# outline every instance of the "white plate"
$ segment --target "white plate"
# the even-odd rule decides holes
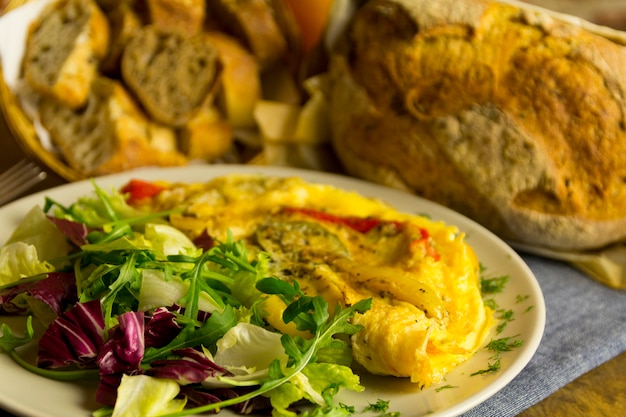
[[[522,346],[502,355],[500,371],[476,376],[469,375],[486,368],[492,353],[483,348],[468,361],[451,372],[442,384],[420,391],[406,380],[392,377],[362,377],[366,390],[359,394],[352,393],[340,394],[342,403],[355,406],[358,411],[379,399],[389,401],[389,411],[400,411],[402,417],[449,417],[461,414],[486,400],[510,382],[527,364],[537,349],[543,333],[545,321],[545,306],[541,290],[532,272],[519,256],[505,243],[483,227],[461,215],[441,206],[401,191],[346,177],[320,172],[287,168],[227,165],[195,166],[167,169],[146,169],[98,178],[97,183],[104,188],[119,187],[132,178],[152,180],[161,179],[173,181],[204,181],[216,176],[237,172],[260,173],[281,176],[299,176],[308,181],[331,184],[340,188],[354,190],[364,195],[382,199],[404,212],[426,214],[433,218],[456,226],[468,236],[467,241],[475,250],[487,276],[509,275],[510,279],[504,291],[495,297],[499,306],[514,311],[514,319],[498,337],[513,336],[524,341]],[[6,355],[0,354],[0,407],[17,414],[32,417],[64,417],[85,416],[98,407],[94,400],[94,387],[48,380],[30,373],[17,365]],[[71,204],[79,197],[92,192],[92,185],[87,181],[69,184],[32,195],[0,209],[0,242],[4,242],[26,212],[36,204],[42,205],[46,194],[61,203]],[[438,390],[442,385],[451,387]],[[10,321],[3,317],[0,322]]]

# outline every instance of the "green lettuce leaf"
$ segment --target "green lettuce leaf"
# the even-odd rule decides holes
[[[145,225],[145,238],[151,242],[153,249],[164,256],[181,254],[189,256],[199,256],[203,251],[197,248],[195,244],[181,231],[169,225],[164,224],[149,223]]]
[[[33,245],[37,251],[39,259],[46,261],[65,256],[70,249],[65,236],[47,217],[43,210],[38,206],[34,206],[25,216],[9,238],[7,244],[21,242]]]
[[[216,364],[232,372],[235,376],[225,379],[214,377],[209,378],[202,383],[206,387],[221,387],[233,384],[239,384],[243,382],[259,384],[268,374],[270,364],[277,359],[283,363],[287,363],[287,357],[282,346],[280,333],[271,332],[261,327],[245,322],[241,322],[229,330],[217,343],[217,351],[213,359]]]
[[[0,249],[0,286],[10,284],[15,282],[22,278],[51,272],[55,269],[50,263],[40,260],[38,254],[36,246],[22,242],[14,242],[5,246]]]
[[[359,375],[354,374],[351,368],[342,365],[326,363],[309,363],[302,371],[287,383],[280,386],[266,394],[270,399],[273,409],[272,416],[277,417],[293,417],[297,416],[291,405],[305,399],[324,408],[333,408],[332,397],[341,387],[357,392],[361,392],[365,389],[360,383]]]
[[[124,375],[118,390],[117,400],[111,417],[138,417],[136,416],[149,417],[158,416],[181,411],[185,408],[186,400],[176,398],[180,390],[180,386],[175,380],[156,378],[144,375],[133,375],[135,376]]]
[[[60,209],[56,211],[57,216],[84,223],[92,227],[97,227],[104,226],[113,220],[120,219],[129,219],[141,217],[144,213],[134,208],[127,203],[125,197],[118,189],[111,188],[107,193],[94,182],[93,183],[95,194],[79,198],[78,201],[67,208],[57,204]]]
[[[178,276],[172,276],[167,278],[164,272],[160,270],[150,269],[143,269],[141,272],[141,284],[138,301],[138,311],[147,311],[159,307],[168,307],[174,304],[185,305],[181,300],[187,292],[189,288],[189,281],[184,281]],[[216,303],[208,293],[201,291],[198,298],[198,310],[212,313],[216,311],[222,311],[223,307]]]

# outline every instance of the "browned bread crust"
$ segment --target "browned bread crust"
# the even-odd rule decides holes
[[[246,47],[250,49],[262,68],[268,68],[284,59],[288,51],[286,38],[280,27],[271,5],[267,0],[215,0],[208,3],[208,13],[213,20],[217,21],[220,26],[226,29],[229,34],[233,35],[242,41]]]
[[[206,14],[206,0],[146,0],[152,24],[162,29],[178,31],[184,35],[191,36],[199,34],[202,30],[204,25]]]
[[[135,32],[143,26],[142,17],[128,2],[119,2],[115,7],[105,11],[109,24],[110,31],[108,52],[99,65],[100,71],[104,74],[113,78],[120,78],[120,63],[123,52],[126,45],[133,36]]]
[[[558,249],[586,249],[602,246],[626,238],[626,71],[626,50],[619,43],[541,12],[484,0],[371,0],[359,9],[340,49],[332,56],[331,69],[330,113],[334,147],[349,173],[405,189],[451,207],[475,219],[507,239]]]

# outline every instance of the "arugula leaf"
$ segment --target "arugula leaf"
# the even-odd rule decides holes
[[[106,326],[107,328],[111,328],[113,324],[112,322],[113,318],[113,305],[116,300],[117,295],[120,291],[134,280],[138,279],[139,274],[135,266],[137,258],[137,252],[133,251],[124,263],[119,269],[119,273],[116,279],[109,287],[109,292],[102,297],[101,300]]]
[[[259,280],[255,286],[258,290],[266,294],[282,295],[284,300],[290,300],[294,298],[299,295],[302,295],[299,285],[296,281],[292,284],[277,278],[273,277],[270,277]]]
[[[319,306],[316,310],[314,303],[314,298],[305,296],[300,287],[299,282],[294,280],[292,284],[275,277],[268,277],[262,279],[257,282],[256,288],[263,293],[274,295],[278,295],[288,306],[283,313],[283,319],[284,323],[295,322],[297,330],[315,333],[316,328],[320,326],[327,318],[314,316],[315,312],[322,311],[327,315],[327,309]]]
[[[6,323],[2,323],[0,327],[0,350],[6,353],[13,351],[17,348],[28,343],[32,340],[34,333],[32,322],[32,315],[27,318],[26,329],[24,336],[19,336],[15,335],[11,329]]]

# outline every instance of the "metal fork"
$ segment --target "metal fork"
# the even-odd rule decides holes
[[[45,179],[47,177],[47,173],[41,169],[38,165],[30,161],[23,159],[7,170],[0,175],[0,205],[4,205]]]

